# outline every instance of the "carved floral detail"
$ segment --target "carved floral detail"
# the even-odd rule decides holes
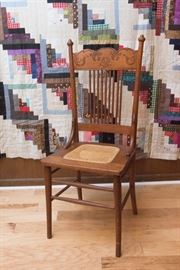
[[[85,65],[86,61],[90,56],[91,58],[94,51],[92,50],[87,49],[85,50],[78,52],[80,53],[75,53],[74,56],[74,62],[77,66],[81,66]]]

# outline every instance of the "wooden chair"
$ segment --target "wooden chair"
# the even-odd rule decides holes
[[[116,256],[121,257],[121,212],[130,194],[132,205],[133,213],[137,215],[137,210],[135,194],[135,169],[136,139],[139,95],[143,46],[145,40],[144,36],[140,36],[138,50],[133,50],[129,48],[124,48],[117,50],[110,48],[102,48],[96,51],[88,49],[75,53],[73,51],[73,43],[70,39],[68,43],[70,70],[70,82],[72,93],[72,131],[68,142],[63,149],[59,149],[53,154],[41,160],[45,170],[44,171],[46,196],[47,218],[47,237],[52,239],[52,201],[56,199],[73,203],[113,209],[115,213],[116,249]],[[133,92],[132,114],[130,126],[123,124],[121,119],[122,113],[122,107],[126,105],[123,93],[124,83],[127,82],[130,74],[134,75]],[[87,201],[83,198],[82,191],[84,188],[102,191],[114,192],[114,206],[109,206],[96,202]],[[60,168],[77,171],[77,177],[73,182],[59,180],[58,183],[66,186],[57,193],[52,195],[52,174]],[[116,134],[112,137],[116,144],[104,143],[79,142],[79,131],[91,131],[105,135],[110,134]],[[112,180],[112,188],[108,187],[103,187],[81,182],[81,172],[97,173],[99,175],[108,175]],[[79,116],[77,100],[78,90],[77,73],[81,72],[88,72],[88,80],[84,73],[83,77],[86,82],[86,100],[87,106],[84,110],[84,114]],[[78,199],[62,197],[61,194],[71,186],[77,187],[78,195]],[[128,172],[129,188],[124,198],[122,200],[121,191],[121,187],[122,179]],[[128,104],[126,110],[130,111],[131,109]]]

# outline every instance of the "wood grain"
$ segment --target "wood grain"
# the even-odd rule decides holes
[[[0,269],[5,270],[22,270],[26,269],[49,270],[98,270],[102,269],[115,270],[119,269],[134,270],[179,270],[180,242],[180,185],[137,185],[137,199],[139,212],[137,216],[132,215],[130,202],[127,204],[123,213],[123,253],[121,258],[117,261],[114,257],[114,217],[112,211],[55,201],[53,204],[53,232],[54,234],[52,239],[46,239],[46,223],[44,190],[40,189],[18,190],[0,190]],[[88,189],[85,193],[85,200],[91,199],[99,202],[112,203],[112,194],[108,192],[103,192],[100,195]],[[77,195],[76,189],[74,188],[67,191],[66,196],[72,195],[75,199]],[[123,187],[123,193],[125,193],[127,187]]]
[[[147,257],[125,257],[121,259],[114,258],[110,257],[104,258],[102,260],[102,269],[117,270],[133,270],[153,270],[179,270],[180,268],[180,256],[164,256],[154,257],[151,256]]]

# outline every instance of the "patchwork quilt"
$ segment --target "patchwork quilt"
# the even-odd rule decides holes
[[[1,0],[0,5],[0,157],[6,157],[10,158],[17,157],[39,159],[53,152],[58,145],[66,142],[70,134],[71,122],[71,91],[69,83],[67,48],[67,42],[70,37],[74,43],[74,50],[79,50],[85,48],[97,49],[103,46],[109,46],[116,48],[125,46],[135,49],[138,43],[138,36],[143,34],[146,38],[143,60],[142,83],[140,98],[138,129],[138,146],[152,158],[169,159],[174,160],[180,158],[180,0],[48,0]],[[79,77],[78,96],[78,101],[80,105],[79,116],[86,110],[85,90],[87,90]],[[132,99],[132,77],[130,73],[123,83],[124,90],[127,100],[127,105]],[[106,134],[98,134],[85,133],[80,136],[85,140],[92,141],[97,140],[106,141]],[[128,121],[129,117],[128,112],[124,108],[124,119]]]

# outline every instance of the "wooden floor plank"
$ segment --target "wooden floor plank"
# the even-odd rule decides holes
[[[120,259],[111,257],[102,258],[102,269],[111,270],[141,270],[139,269],[146,270],[179,270],[180,264],[180,256],[148,256],[140,257],[136,256],[138,257],[125,257]]]

